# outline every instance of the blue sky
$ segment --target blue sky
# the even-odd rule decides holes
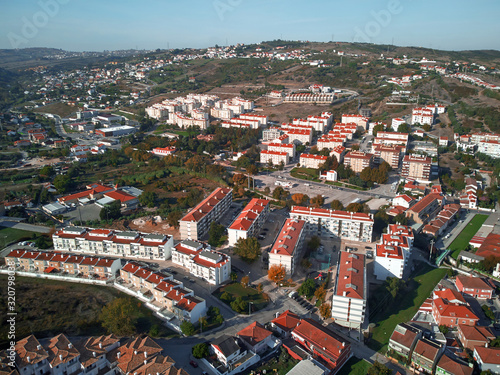
[[[251,43],[281,38],[291,40],[330,41],[333,35],[335,41],[368,41],[380,44],[393,42],[397,45],[427,47],[450,50],[473,49],[500,49],[500,24],[497,19],[500,14],[500,0],[467,1],[463,0],[384,0],[341,0],[184,0],[121,0],[117,1],[101,0],[2,0],[0,16],[0,48],[51,47],[74,51],[97,51],[135,48],[144,49],[193,47],[197,48],[238,43]]]

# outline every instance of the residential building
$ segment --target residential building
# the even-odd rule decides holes
[[[417,342],[421,338],[423,333],[422,329],[411,323],[398,323],[396,327],[391,336],[389,342],[389,349],[393,351],[402,356],[408,360],[412,357],[412,354]]]
[[[278,138],[284,134],[284,131],[280,128],[275,127],[271,127],[264,130],[263,131],[263,141],[272,141]]]
[[[249,367],[257,363],[260,359],[259,355],[246,349],[238,338],[227,335],[223,335],[210,342],[210,352],[216,356],[217,360],[216,362],[209,357],[201,360],[212,370],[212,372],[218,375],[231,375],[239,373],[245,370]]]
[[[302,153],[300,156],[300,163],[301,167],[305,168],[309,168],[318,169],[321,165],[322,164],[326,162],[327,156],[325,156],[309,154]]]
[[[273,338],[272,332],[266,329],[259,322],[255,321],[253,323],[239,331],[237,334],[237,336],[248,350],[258,354],[260,354],[274,347],[278,343]]]
[[[389,277],[396,277],[400,279],[403,277],[405,262],[405,260],[402,249],[399,246],[395,246],[383,244],[376,244],[376,250],[374,266],[374,273],[377,279],[384,280]]]
[[[286,375],[305,375],[303,374],[312,375],[325,375],[330,372],[327,367],[326,367],[317,361],[313,359],[303,359],[294,366]]]
[[[438,213],[441,210],[444,199],[442,195],[438,194],[428,194],[415,204],[406,211],[406,217],[410,218],[414,223],[421,224],[425,224],[434,218]]]
[[[308,207],[294,206],[289,214],[292,219],[304,220],[306,223],[305,227],[307,236],[317,235],[321,237],[336,238],[336,237],[353,241],[368,242],[372,242],[373,226],[374,222],[372,216],[362,213],[355,213],[344,211],[337,211],[326,209]]]
[[[361,327],[365,319],[365,314],[367,299],[367,292],[366,271],[365,256],[361,254],[350,253],[343,251],[340,254],[332,303],[332,317],[337,324],[347,327],[357,329]]]
[[[399,126],[406,123],[406,121],[404,119],[400,118],[394,118],[393,120],[392,118],[391,127],[395,130],[393,131],[398,132]]]
[[[460,360],[456,357],[452,358],[447,354],[443,354],[436,367],[436,375],[472,375],[474,368],[466,363]]]
[[[412,124],[418,124],[423,125],[427,124],[429,125],[433,125],[434,121],[434,110],[430,109],[418,107],[412,110]]]
[[[393,197],[392,204],[394,206],[401,206],[407,209],[411,207],[415,202],[415,200],[411,197],[405,194],[401,195],[399,195],[394,198]]]
[[[337,179],[338,173],[334,170],[329,170],[331,171],[326,171],[322,173],[320,172],[319,178],[324,180],[334,182],[332,181],[337,181],[338,177]]]
[[[295,143],[270,143],[266,146],[268,151],[283,152],[287,152],[289,156],[290,159],[293,159],[295,157],[296,147]]]
[[[498,141],[493,140],[490,140],[486,141],[481,141],[478,143],[478,147],[477,152],[485,154],[493,158],[500,158],[500,142]]]
[[[152,150],[152,153],[158,156],[167,156],[172,155],[175,153],[176,149],[175,147],[157,147]]]
[[[219,220],[228,210],[232,202],[232,189],[226,188],[217,188],[206,198],[184,216],[179,222],[181,239],[187,239],[198,240],[204,238],[208,233],[211,223]]]
[[[463,347],[472,350],[476,347],[488,347],[490,342],[496,338],[496,335],[492,332],[491,328],[487,327],[474,325],[475,326],[459,324],[457,331],[458,337]]]
[[[387,145],[379,144],[373,147],[374,151],[374,163],[378,165],[385,161],[390,165],[392,169],[397,170],[399,167],[402,159],[404,146],[398,145]]]
[[[217,286],[229,280],[231,269],[231,258],[227,255],[211,249],[208,244],[190,240],[183,240],[172,249],[172,262],[188,269],[190,273],[197,277],[201,278],[213,285]]]
[[[164,260],[171,258],[171,250],[173,246],[173,237],[166,235],[148,234],[136,232],[122,232],[105,229],[98,229],[78,227],[65,227],[52,235],[55,250],[69,252],[75,252],[87,254],[102,255],[110,255],[122,257],[132,257],[146,259],[153,259]]]
[[[256,237],[266,221],[269,215],[270,209],[270,202],[269,200],[253,198],[228,228],[228,236],[229,246],[234,246],[239,239],[241,238],[245,239],[251,237]]]
[[[284,129],[285,135],[286,133],[289,137],[289,142],[291,143],[306,144],[311,144],[312,140],[312,132],[311,130],[291,129],[293,130],[288,129]]]
[[[327,367],[331,374],[336,374],[352,355],[350,343],[342,339],[330,330],[311,319],[304,318],[300,322],[291,333],[291,336],[303,351],[308,355],[322,361],[325,366]],[[288,353],[295,359],[303,360],[296,352],[289,349]]]
[[[361,115],[351,114],[342,114],[342,118],[341,119],[342,123],[356,123],[357,126],[362,127],[366,131],[367,127],[369,120],[368,118]]]
[[[478,366],[481,371],[490,371],[494,374],[500,374],[500,348],[494,347],[496,348],[490,347],[475,347],[473,351],[473,359],[477,362]]]
[[[346,152],[346,148],[340,145],[337,146],[332,148],[331,153],[330,151],[330,156],[335,156],[335,157],[338,162],[339,163],[343,163],[344,157]]]
[[[269,267],[276,265],[282,265],[285,267],[287,275],[292,276],[296,269],[297,264],[300,262],[302,254],[304,248],[303,244],[305,236],[305,221],[294,219],[287,219],[277,237],[269,253]]]
[[[436,237],[442,234],[454,220],[458,215],[460,211],[460,204],[449,204],[442,207],[444,208],[437,214],[435,219],[430,221],[429,224],[425,225],[422,231],[424,233]]]
[[[479,277],[468,276],[462,275],[458,275],[456,278],[455,283],[459,291],[465,294],[471,295],[472,297],[480,299],[490,299],[493,297],[493,293],[495,289],[488,283]]]
[[[402,250],[405,261],[405,266],[406,266],[411,255],[412,249],[413,249],[414,235],[412,228],[408,226],[397,224],[390,224],[388,227],[387,233],[383,234],[380,243],[391,246],[397,246]]]
[[[277,151],[261,150],[260,155],[260,163],[263,164],[267,164],[270,162],[274,165],[279,165],[283,162],[284,165],[288,164],[290,159],[289,154],[288,152],[281,151]]]
[[[459,324],[472,326],[476,325],[479,319],[472,311],[469,307],[461,303],[454,303],[442,298],[434,298],[432,305],[432,316],[438,325],[444,325],[451,328],[456,328]]]
[[[359,151],[351,151],[344,156],[344,165],[349,167],[356,173],[360,173],[363,169],[368,168],[372,168],[374,163],[374,155],[372,154]]]
[[[320,151],[326,148],[327,149],[331,150],[336,148],[337,147],[343,147],[346,140],[347,139],[343,136],[323,135],[322,137],[318,138],[317,143],[317,147]]]
[[[382,131],[377,133],[377,135],[373,141],[372,149],[373,149],[378,145],[386,145],[384,146],[393,145],[399,145],[404,147],[401,150],[402,153],[406,153],[407,146],[409,141],[409,136],[407,133],[393,132],[384,132]]]
[[[472,178],[468,178],[464,181],[466,182],[466,186],[463,192],[460,196],[460,205],[465,208],[475,209],[477,208],[478,198],[477,196],[478,184],[476,180]]]
[[[300,323],[301,319],[300,317],[289,310],[285,311],[271,321],[271,325],[281,336],[286,338],[290,337],[292,330]]]
[[[423,337],[418,340],[418,341],[413,351],[411,359],[412,366],[421,371],[431,374],[433,374],[439,359],[445,348],[443,344]]]
[[[413,154],[411,155],[406,155],[403,159],[401,177],[416,180],[419,182],[427,183],[430,179],[432,159],[429,157],[423,155]]]

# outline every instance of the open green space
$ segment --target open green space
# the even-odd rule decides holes
[[[488,215],[476,214],[472,219],[462,231],[455,239],[450,245],[449,248],[452,252],[452,258],[457,259],[460,252],[466,248],[472,238],[477,232],[481,227],[488,217]]]
[[[302,168],[296,167],[290,171],[290,175],[293,177],[300,179],[312,181],[320,182],[319,176],[319,172],[317,169],[309,168]]]
[[[35,334],[38,339],[55,335],[62,332],[70,336],[102,335],[107,333],[101,324],[99,317],[102,307],[108,304],[115,299],[120,297],[133,298],[113,288],[96,285],[82,284],[16,276],[15,283],[16,311],[16,339],[18,340],[31,334]],[[164,326],[162,321],[155,317],[152,312],[136,299],[132,299],[136,310],[137,323],[136,328],[137,333],[151,333],[155,331],[155,336],[169,337],[175,334]],[[7,288],[0,288],[0,314],[7,317]],[[8,324],[3,324],[0,328],[0,349],[7,343]],[[0,279],[0,284],[7,286],[7,275],[1,274]]]
[[[0,227],[0,249],[2,249],[9,244],[23,240],[31,240],[35,234],[35,236],[39,235],[38,233],[11,228],[5,227]]]
[[[401,294],[401,298],[398,298],[391,303],[387,303],[386,307],[378,312],[375,316],[370,317],[370,321],[376,323],[376,327],[373,330],[371,339],[367,345],[374,350],[385,352],[391,335],[395,327],[399,323],[406,322],[411,320],[422,304],[430,295],[432,291],[439,281],[443,278],[447,271],[446,269],[441,269],[422,264],[416,267],[418,273],[409,280],[406,290]]]
[[[367,374],[367,372],[371,365],[368,361],[353,356],[343,365],[341,369],[338,373],[338,375],[363,375]]]
[[[215,296],[220,299],[221,295],[226,292],[231,295],[233,301],[239,297],[241,297],[244,301],[248,303],[253,302],[252,312],[260,310],[266,306],[268,302],[268,296],[264,293],[259,293],[256,289],[249,287],[245,287],[239,283],[232,283],[220,288],[215,292]],[[231,304],[224,300],[222,301],[229,305]],[[248,314],[248,311],[242,313]]]

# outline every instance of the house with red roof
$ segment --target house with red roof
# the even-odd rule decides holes
[[[237,333],[237,336],[248,350],[258,354],[264,352],[268,349],[272,349],[276,346],[281,344],[281,342],[273,337],[272,332],[264,328],[260,323],[255,321],[248,326],[244,328]]]
[[[413,351],[411,358],[411,365],[415,368],[420,371],[424,371],[427,373],[433,374],[440,357],[446,347],[442,343],[422,337],[418,341]]]
[[[411,358],[412,354],[417,342],[421,338],[423,333],[422,329],[411,323],[399,323],[396,327],[391,336],[389,342],[389,349],[402,356],[408,360]]]
[[[292,330],[300,323],[301,319],[299,316],[289,310],[285,311],[271,321],[271,325],[281,336],[286,338],[290,337]]]
[[[332,317],[337,324],[347,327],[357,329],[362,325],[365,319],[365,313],[367,301],[367,289],[365,255],[352,253],[343,251],[340,255],[338,264],[332,304]]]
[[[399,195],[394,198],[393,197],[392,204],[394,206],[401,206],[406,208],[407,209],[411,207],[415,202],[415,200],[411,197],[406,194],[401,194],[403,195]]]
[[[406,211],[406,217],[415,223],[420,224],[425,224],[432,220],[438,213],[441,209],[444,201],[444,196],[437,194],[428,194],[411,207]]]
[[[438,325],[444,325],[451,328],[456,328],[459,324],[472,326],[476,325],[479,319],[472,311],[469,307],[461,303],[454,303],[442,298],[433,298],[432,315]]]
[[[260,361],[260,356],[252,351],[249,351],[237,337],[226,335],[221,335],[210,342],[210,352],[215,355],[216,359],[212,359],[212,357],[207,357],[201,360],[216,374],[235,374],[243,371]]]
[[[296,219],[292,219],[288,218],[284,223],[269,253],[269,268],[274,265],[281,265],[285,267],[287,275],[292,276],[295,272],[297,263],[301,260],[304,247],[305,231],[305,221]]]
[[[482,242],[475,254],[484,258],[491,256],[496,258],[500,258],[500,234],[496,234],[492,232],[492,233],[488,234],[486,238]]]
[[[339,371],[352,355],[350,343],[338,336],[327,328],[323,326],[311,319],[305,318],[296,326],[291,333],[292,338],[304,354],[309,355],[329,369],[332,375]],[[299,350],[293,350],[287,349],[292,358],[300,360],[304,359],[298,353]]]
[[[447,354],[443,354],[441,358],[437,364],[436,369],[436,375],[472,375],[474,368],[469,366],[466,362],[461,361],[458,357],[455,356],[451,357]]]
[[[494,289],[488,282],[479,277],[468,276],[462,275],[458,275],[456,278],[455,283],[459,291],[465,294],[471,295],[472,297],[482,299],[491,299],[493,295]]]
[[[179,222],[180,228],[179,228],[181,239],[189,239],[196,240],[201,239],[207,235],[210,228],[211,223],[220,219],[228,210],[232,202],[232,189],[226,188],[217,188],[206,198],[186,214]]]
[[[267,220],[270,212],[270,201],[265,199],[253,198],[236,218],[228,228],[228,238],[229,246],[234,246],[239,239],[241,238],[245,239],[251,237],[256,237]]]
[[[405,259],[403,251],[400,247],[386,244],[377,244],[376,246],[374,268],[374,274],[378,280],[384,280],[389,277],[396,277],[401,279],[403,276],[405,264]]]
[[[489,327],[474,325],[476,326],[465,325],[459,324],[457,329],[458,337],[463,347],[472,350],[476,347],[480,346],[485,347],[489,346],[489,343],[496,338],[496,336]]]
[[[490,347],[482,347],[478,346],[474,348],[473,355],[474,360],[477,362],[478,366],[481,371],[486,371],[490,370],[494,374],[500,373],[500,348],[494,347],[496,348]]]

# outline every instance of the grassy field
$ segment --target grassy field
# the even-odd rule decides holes
[[[472,238],[477,232],[481,227],[488,217],[488,215],[477,214],[473,218],[451,244],[449,248],[452,252],[452,258],[457,259],[460,252],[466,248]]]
[[[38,235],[38,233],[11,228],[4,227],[0,227],[0,249],[2,249],[6,246],[11,243],[16,242],[23,240],[31,240],[33,237],[33,235]]]
[[[58,280],[51,280],[23,277],[16,277],[15,283],[16,301],[16,339],[20,339],[32,333],[36,335],[38,339],[62,333],[69,335],[100,335],[106,333],[99,320],[99,315],[102,307],[117,297],[130,297],[110,287],[73,283],[62,282]],[[173,336],[173,332],[165,328],[160,320],[153,316],[152,312],[141,304],[138,300],[133,301],[138,303],[137,324],[137,332],[147,332],[156,324],[160,329],[160,336]],[[0,314],[6,317],[7,309],[7,288],[0,288]],[[8,326],[5,324],[0,327],[0,348],[6,344]],[[0,285],[7,285],[7,275],[0,275]]]
[[[319,182],[320,181],[319,177],[319,173],[317,169],[307,168],[301,168],[297,167],[297,168],[292,169],[290,173],[292,177],[294,177],[300,179]]]
[[[241,296],[243,300],[247,302],[253,302],[253,311],[257,311],[265,307],[268,302],[266,298],[264,293],[259,293],[256,289],[248,287],[244,287],[239,283],[233,283],[225,286],[219,289],[215,294],[218,299],[224,292],[228,292],[233,298],[233,300]]]
[[[356,357],[351,357],[343,366],[337,375],[366,375],[368,370],[372,365],[367,361],[363,359],[360,359]]]
[[[374,350],[384,352],[386,351],[389,339],[395,327],[399,323],[411,320],[422,304],[430,295],[433,289],[446,273],[446,269],[438,269],[425,265],[420,267],[416,267],[418,274],[408,281],[407,291],[402,293],[404,295],[392,303],[389,303],[386,308],[369,319],[377,324],[373,331],[372,338],[367,345]]]
[[[36,108],[33,112],[45,113],[49,113],[58,115],[62,117],[66,117],[79,110],[79,108],[70,106],[64,103],[55,103],[44,106]]]

